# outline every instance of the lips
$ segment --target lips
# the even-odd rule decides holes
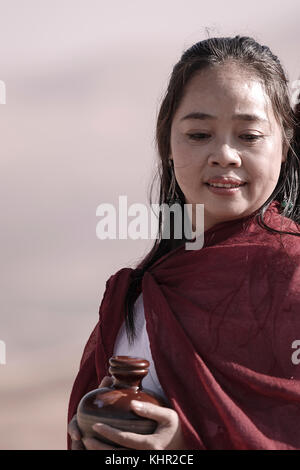
[[[217,185],[222,185],[239,186],[246,184],[246,182],[240,179],[233,177],[224,177],[218,176],[220,177],[213,177],[209,179],[205,182],[205,184],[212,185],[216,184]]]

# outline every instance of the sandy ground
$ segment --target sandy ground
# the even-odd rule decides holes
[[[62,449],[66,449],[67,407],[70,393],[77,370],[78,360],[81,353],[80,348],[69,347],[64,345],[51,350],[41,351],[37,353],[27,354],[17,360],[12,360],[5,365],[0,366],[1,385],[0,400],[0,450],[23,450]]]

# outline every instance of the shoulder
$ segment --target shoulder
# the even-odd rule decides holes
[[[272,216],[265,219],[266,225],[278,231],[285,232],[292,232],[292,234],[276,232],[263,227],[257,223],[251,225],[245,234],[248,241],[242,245],[246,256],[248,272],[252,283],[257,286],[263,279],[267,280],[268,291],[288,292],[297,288],[300,293],[300,227],[292,221],[281,216],[281,214],[273,213]]]
[[[279,262],[284,262],[290,266],[299,266],[300,258],[300,225],[292,220],[285,217],[279,212],[277,206],[273,206],[264,219],[265,225],[270,228],[263,227],[256,221],[251,227],[249,231],[249,241],[256,245],[260,246],[260,254],[264,256],[265,260],[270,260],[270,258]]]
[[[131,274],[133,270],[130,268],[122,268],[114,273],[107,279],[102,300],[100,307],[100,313],[108,303],[114,302],[118,300],[122,296],[124,296],[127,291],[131,278]]]
[[[265,230],[268,234],[274,238],[274,233],[278,241],[285,246],[287,250],[300,251],[300,224],[291,219],[286,217],[279,211],[278,204],[274,204],[266,214],[265,219],[266,225],[281,233],[277,233],[272,231]]]
[[[274,243],[267,245],[261,254],[268,271],[268,276],[271,286],[272,284],[271,291],[276,291],[278,295],[273,294],[279,299],[279,293],[281,298],[298,305],[299,307],[300,299],[300,236],[283,234],[283,235],[277,237],[277,243]]]
[[[268,268],[270,275],[278,278],[278,280],[283,278],[288,279],[295,275],[300,276],[300,236],[281,234],[269,234],[269,233],[260,243],[256,253],[256,260]],[[299,280],[299,288],[300,286],[300,278]]]
[[[134,269],[125,267],[120,269],[110,276],[106,282],[106,289],[110,287],[111,285],[116,284],[120,284],[125,282],[129,280]]]

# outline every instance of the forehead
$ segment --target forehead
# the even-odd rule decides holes
[[[234,64],[225,64],[210,67],[198,72],[191,78],[186,87],[176,115],[180,118],[184,113],[200,111],[204,113],[227,117],[234,113],[254,114],[258,115],[271,123],[275,118],[270,99],[266,93],[264,87],[259,78],[238,66]]]

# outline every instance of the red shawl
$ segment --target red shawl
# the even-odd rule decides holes
[[[295,340],[300,340],[300,238],[292,235],[281,235],[270,232],[258,225],[254,215],[228,222],[220,223],[205,232],[203,249],[186,251],[184,245],[163,256],[144,274],[142,285],[146,322],[152,354],[158,377],[167,397],[180,418],[184,435],[190,449],[300,449],[300,363],[292,359],[297,352],[292,345]],[[133,269],[123,268],[109,278],[100,308],[100,318],[85,347],[80,366],[70,397],[68,421],[73,417],[80,399],[87,392],[97,387],[104,376],[108,374],[108,359],[112,356],[115,339],[124,318],[124,299]],[[275,228],[299,233],[300,227],[287,219],[288,225],[281,226],[279,203],[273,202],[265,215],[265,222]]]

